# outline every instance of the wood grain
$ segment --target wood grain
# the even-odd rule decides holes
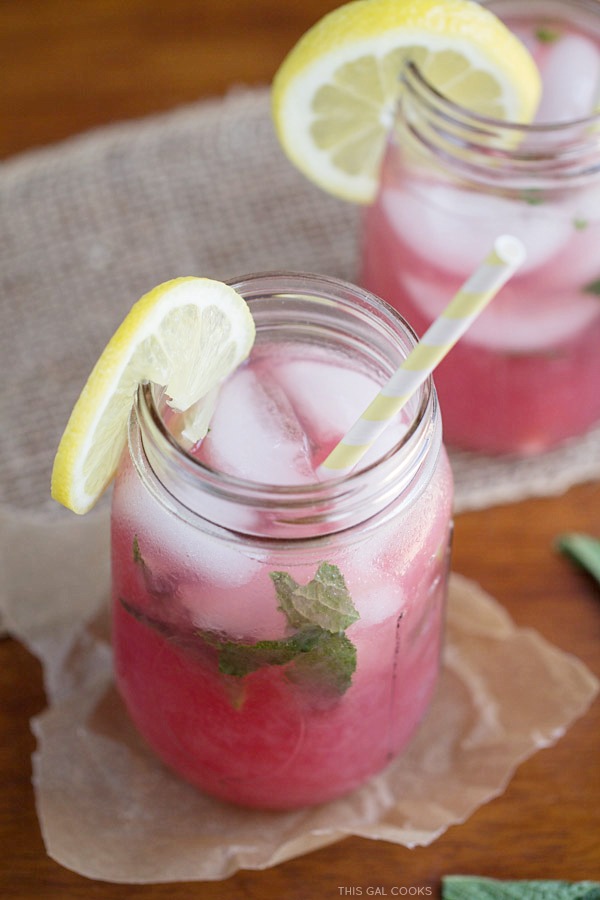
[[[89,881],[63,868],[46,855],[35,812],[30,758],[35,746],[28,721],[46,706],[39,664],[15,640],[0,641],[0,770],[3,778],[0,805],[0,897],[21,900],[36,898],[127,900],[163,898],[325,900],[382,889],[374,896],[394,896],[392,888],[429,888],[437,898],[442,875],[459,872],[510,878],[600,879],[600,782],[599,761],[600,703],[596,704],[554,747],[540,752],[520,767],[503,794],[427,848],[411,850],[381,842],[350,839],[263,872],[240,872],[225,882],[165,885],[125,886]],[[0,80],[0,156],[4,158],[116,120],[139,117],[205,97],[221,95],[233,86],[264,84],[270,80],[286,51],[315,20],[338,4],[332,0],[310,0],[287,4],[269,0],[57,0],[4,0],[0,6],[2,73]],[[562,649],[579,657],[600,676],[600,595],[594,583],[556,554],[552,544],[557,533],[574,529],[600,534],[600,485],[588,483],[557,498],[525,502],[457,517],[453,569],[474,579],[501,602],[519,625],[534,628]]]

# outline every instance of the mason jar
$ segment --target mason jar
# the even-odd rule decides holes
[[[525,263],[438,368],[435,378],[444,420],[445,443],[485,453],[534,454],[589,431],[600,419],[600,170],[600,4],[594,0],[494,0],[485,4],[527,44],[541,71],[545,89],[537,121],[529,127],[475,116],[437,93],[413,65],[406,69],[395,123],[384,160],[377,200],[365,213],[361,283],[396,307],[421,335],[479,263],[496,235],[507,232],[520,238],[528,252]]]
[[[415,345],[415,334],[395,311],[366,291],[331,278],[279,273],[243,277],[232,285],[248,301],[256,326],[256,341],[249,359],[223,384],[207,438],[190,448],[178,440],[175,420],[159,387],[141,384],[130,421],[129,440],[115,482],[112,510],[113,642],[117,684],[134,724],[165,764],[205,792],[235,803],[278,810],[320,803],[352,790],[389,763],[404,747],[422,719],[435,690],[442,644],[451,524],[452,477],[441,439],[440,415],[433,383],[427,381],[363,463],[350,474],[320,481],[315,473],[323,457]]]

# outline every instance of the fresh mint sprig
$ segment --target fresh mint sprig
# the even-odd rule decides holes
[[[317,625],[332,633],[342,632],[360,617],[353,604],[342,574],[338,567],[323,561],[319,566],[313,579],[305,586],[300,585],[286,572],[275,571],[270,573],[280,604],[279,608],[283,611],[292,627],[299,628],[307,624]]]
[[[305,585],[300,585],[287,572],[275,571],[270,573],[281,609],[294,631],[289,637],[248,643],[226,641],[212,636],[200,635],[217,650],[219,670],[225,674],[242,677],[266,665],[290,666],[286,673],[290,681],[342,695],[350,686],[356,666],[356,648],[344,632],[347,627],[359,618],[339,567],[323,561],[319,566],[313,579]]]
[[[600,296],[600,278],[599,278],[590,282],[583,287],[583,291],[586,293],[591,294],[596,296]]]
[[[554,880],[503,880],[474,876],[453,875],[444,877],[442,881],[442,900],[600,900],[600,883],[589,881],[574,882]]]
[[[293,663],[286,672],[287,679],[294,683],[336,694],[343,694],[350,686],[356,666],[356,648],[344,633],[334,635],[317,626],[307,626],[289,637],[275,640],[263,640],[253,643],[247,643],[223,640],[213,633],[197,632],[198,636],[217,652],[219,671],[226,675],[241,678],[266,666],[284,666]]]
[[[146,561],[140,549],[139,540],[136,533],[133,539],[132,553],[133,561],[139,569],[142,575],[146,589],[153,598],[159,600],[169,597],[173,597],[177,592],[175,579],[169,575],[156,575]]]
[[[289,637],[272,640],[262,640],[252,643],[247,643],[227,640],[211,632],[196,632],[202,639],[218,652],[219,669],[222,673],[241,678],[265,666],[282,666],[288,664],[300,655],[311,651],[319,639],[319,629],[306,628]]]
[[[234,640],[214,630],[194,629],[190,633],[160,621],[156,614],[151,616],[135,609],[126,599],[121,599],[124,608],[145,624],[155,629],[188,652],[200,652],[203,656],[215,654],[219,671],[224,675],[239,679],[266,666],[286,666],[286,678],[294,683],[336,696],[344,693],[350,687],[357,662],[356,648],[344,631],[359,618],[339,567],[321,561],[313,578],[305,586],[298,583],[285,571],[274,571],[270,573],[280,608],[293,632],[283,638],[250,642]],[[162,602],[176,591],[169,578],[157,578],[143,556],[137,535],[133,539],[132,558],[142,573],[145,587],[151,597]]]

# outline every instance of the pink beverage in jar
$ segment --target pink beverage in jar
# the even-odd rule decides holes
[[[407,69],[396,128],[385,157],[377,201],[365,214],[362,282],[397,308],[421,335],[480,260],[496,234],[513,233],[524,242],[529,258],[435,373],[443,416],[446,443],[484,452],[532,454],[589,430],[600,418],[600,115],[600,6],[596,1],[495,0],[486,4],[523,40],[538,64],[543,82],[543,96],[535,125],[529,127],[507,126],[470,115],[434,93],[414,68]]]
[[[451,522],[452,478],[442,443],[436,395],[429,381],[352,475],[319,483],[315,470],[414,345],[414,336],[396,313],[365,292],[336,280],[307,276],[251,276],[234,287],[247,298],[257,326],[257,340],[250,358],[222,387],[208,436],[187,454],[176,441],[178,419],[170,418],[155,387],[141,387],[131,424],[129,448],[120,465],[112,501],[113,639],[117,684],[138,730],[168,766],[208,793],[239,804],[282,809],[323,802],[347,792],[384,767],[405,746],[423,716],[433,694],[440,661]]]

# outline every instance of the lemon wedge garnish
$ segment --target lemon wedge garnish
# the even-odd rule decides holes
[[[400,89],[399,78],[406,61],[413,61],[427,81],[447,98],[479,114],[503,120],[525,123],[533,118],[541,92],[540,75],[527,49],[491,12],[472,0],[355,0],[326,15],[302,37],[283,62],[273,81],[272,106],[274,123],[280,143],[292,162],[311,180],[331,194],[353,202],[365,203],[373,200],[385,142],[393,122]]]
[[[209,393],[247,357],[254,342],[255,326],[246,302],[234,289],[221,282],[195,277],[183,277],[161,284],[142,297],[132,308],[103,351],[74,407],[58,448],[53,468],[51,491],[53,498],[76,513],[85,513],[93,506],[114,476],[127,438],[128,420],[138,383],[153,382],[163,386],[174,409],[186,410]]]

